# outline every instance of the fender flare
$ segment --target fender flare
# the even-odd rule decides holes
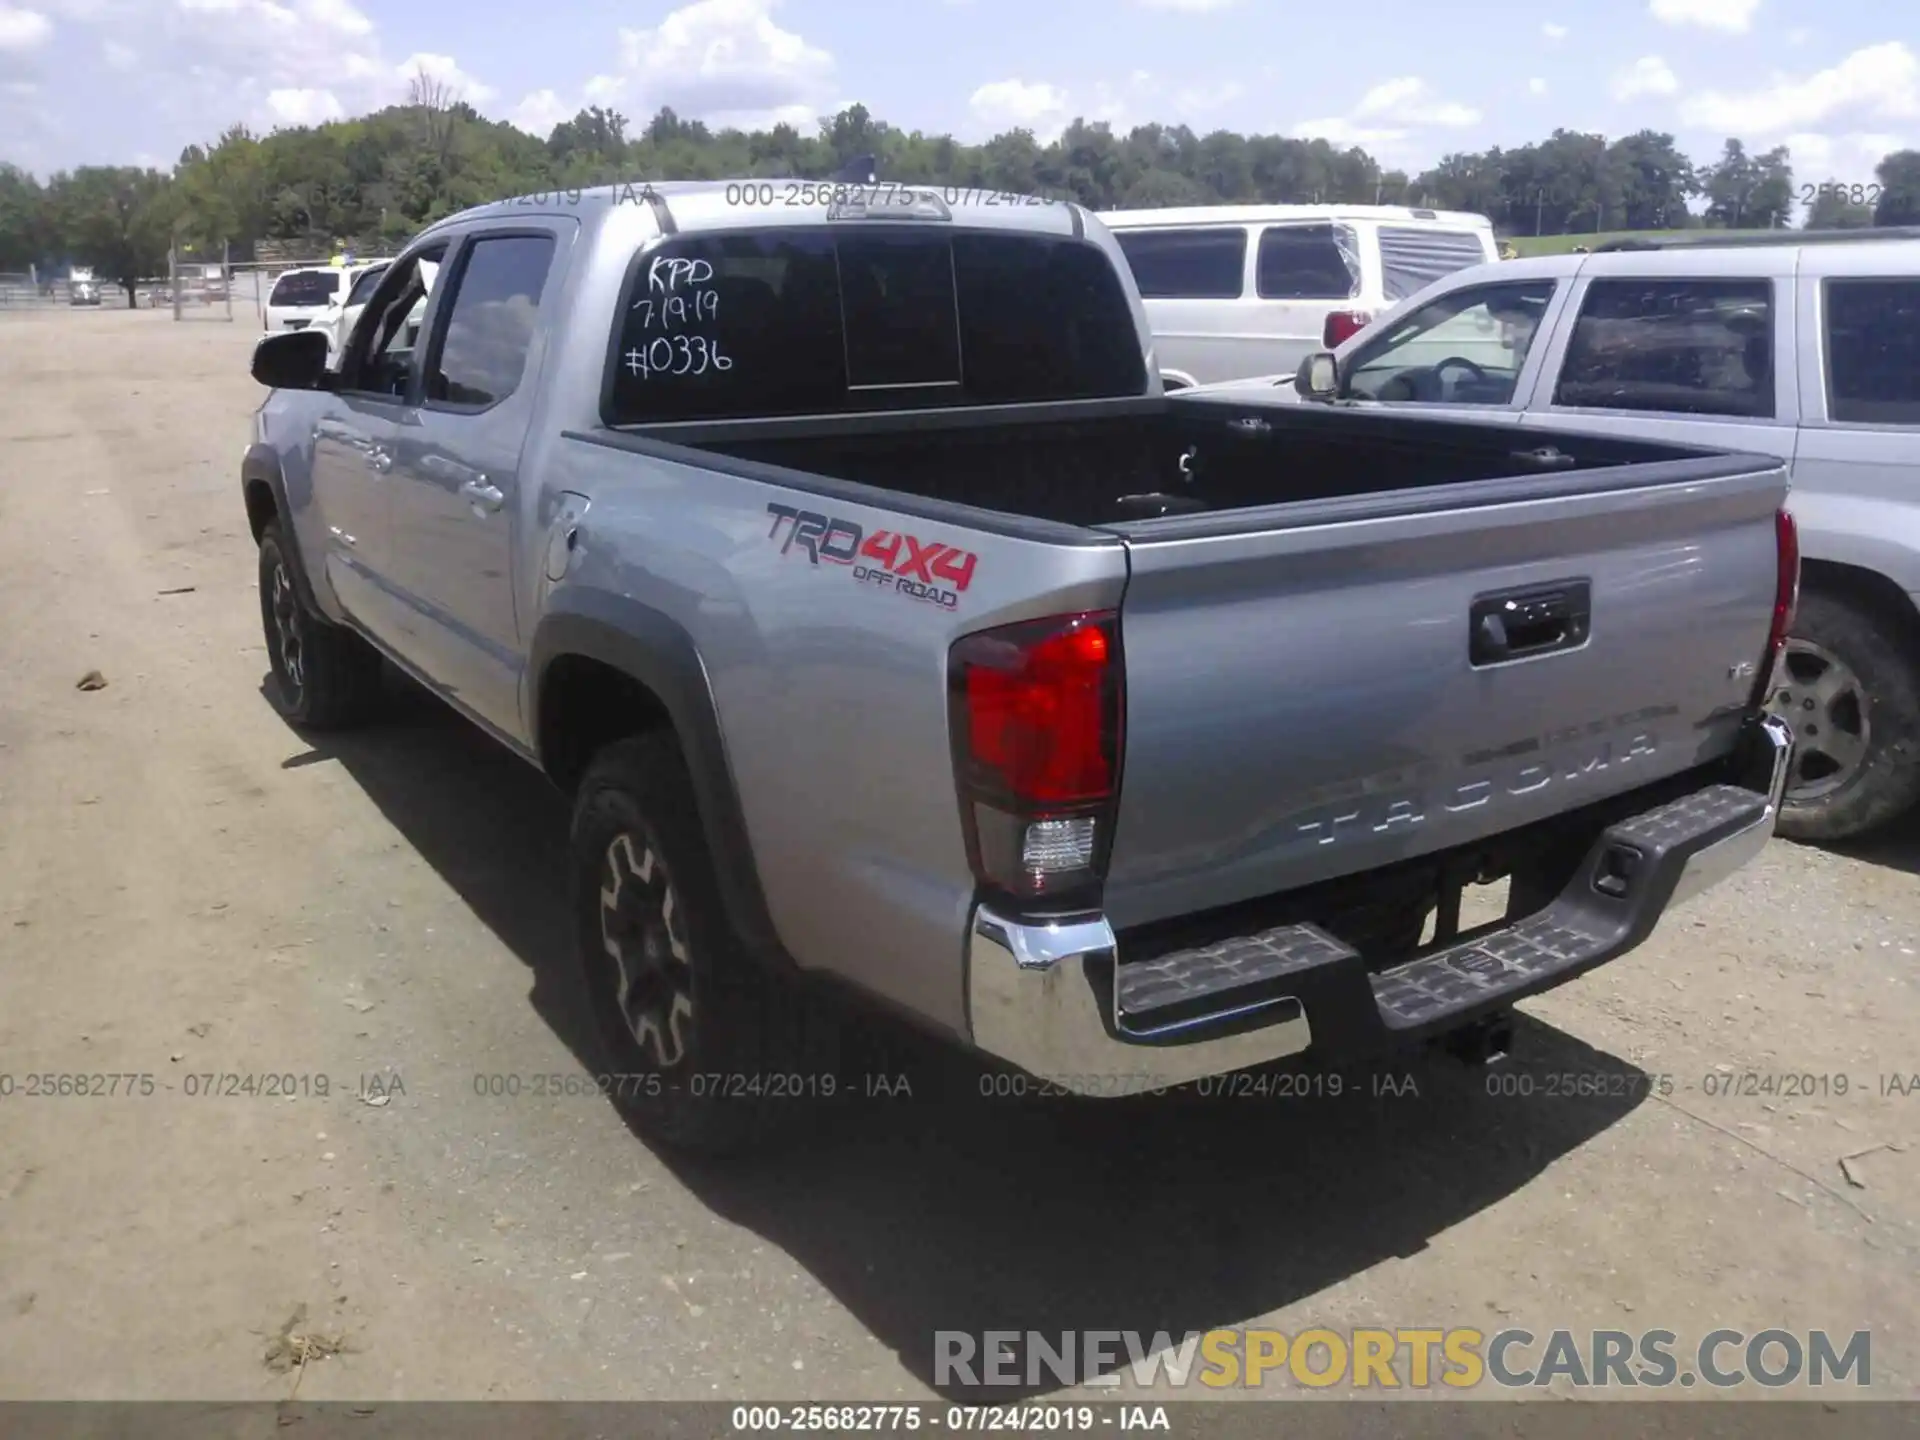
[[[326,614],[317,601],[294,526],[278,452],[268,445],[254,442],[243,454],[241,473],[244,501],[255,485],[264,484],[271,493],[275,515],[286,543],[284,553],[298,598],[310,613],[322,616]],[[261,528],[249,502],[247,509],[250,528],[257,543]]]
[[[576,655],[602,663],[642,685],[662,702],[687,763],[701,823],[730,920],[739,938],[757,955],[790,966],[794,964],[780,942],[767,907],[706,669],[690,634],[678,621],[643,603],[618,594],[572,587],[555,592],[535,629],[528,664],[528,716],[542,770],[549,768],[539,721],[546,679],[555,660]]]

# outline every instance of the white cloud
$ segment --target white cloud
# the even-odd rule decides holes
[[[1542,33],[1548,40],[1557,42],[1566,38],[1569,33],[1568,27],[1562,24],[1551,22],[1546,22],[1541,27]]]
[[[1765,88],[1742,92],[1707,92],[1682,102],[1681,117],[1690,126],[1749,137],[1780,134],[1794,130],[1809,131],[1831,116],[1849,113],[1884,119],[1920,118],[1920,58],[1902,42],[1891,41],[1856,50],[1834,66],[1802,79],[1778,77]]]
[[[21,52],[37,49],[49,40],[53,32],[52,22],[43,14],[37,11],[0,4],[0,51]]]
[[[1237,0],[1136,0],[1137,4],[1143,9],[1198,13],[1214,11],[1225,9],[1235,4]]]
[[[1302,121],[1289,128],[1293,136],[1306,139],[1320,138],[1338,146],[1358,146],[1367,149],[1388,165],[1413,162],[1413,143],[1420,129],[1470,127],[1482,117],[1476,108],[1439,99],[1428,84],[1420,77],[1404,76],[1382,81],[1366,91],[1349,115],[1324,117]]]
[[[1788,32],[1787,39],[1789,44],[1795,47],[1803,46],[1814,37],[1814,31],[1806,27],[1796,27]]]
[[[1619,101],[1626,101],[1642,96],[1667,96],[1675,94],[1679,89],[1679,81],[1665,60],[1658,56],[1644,56],[1615,74],[1611,84],[1612,96]]]
[[[362,37],[372,35],[374,23],[348,0],[310,0],[307,9],[308,17],[329,28],[347,36]]]
[[[311,125],[345,117],[345,109],[338,97],[330,90],[310,88],[285,88],[271,91],[267,97],[267,107],[277,122],[291,126]]]
[[[1678,27],[1690,26],[1732,33],[1743,33],[1749,30],[1761,0],[1650,0],[1649,13],[1661,23]]]
[[[1409,132],[1403,129],[1371,127],[1361,125],[1345,117],[1324,117],[1300,122],[1290,129],[1294,137],[1302,139],[1323,139],[1336,146],[1357,146],[1376,151],[1386,151],[1397,147],[1407,140]]]
[[[556,126],[572,118],[578,108],[567,106],[553,89],[542,89],[525,96],[507,117],[518,129],[545,139]]]
[[[155,139],[163,151],[191,141],[204,142],[237,120],[257,129],[316,123],[405,102],[411,77],[422,66],[467,101],[481,106],[496,95],[492,87],[462,70],[453,56],[423,52],[398,63],[383,50],[378,26],[353,0],[56,0],[35,0],[69,23],[87,29],[108,70],[138,69],[143,82],[136,97],[130,95],[142,140]]]
[[[497,91],[464,72],[451,56],[426,52],[417,52],[395,68],[396,76],[409,85],[417,75],[425,75],[428,79],[446,87],[452,99],[463,100],[477,108],[494,98]]]
[[[1548,83],[1544,78],[1534,77],[1527,82],[1528,92],[1534,96],[1543,96],[1547,94],[1549,88]]]
[[[1371,88],[1361,99],[1354,111],[1356,118],[1381,118],[1407,126],[1432,126],[1452,128],[1471,126],[1481,118],[1479,110],[1462,104],[1440,100],[1424,80],[1417,77],[1405,76],[1384,81]]]
[[[1052,84],[1025,81],[1016,78],[990,82],[980,86],[969,96],[969,108],[975,120],[991,134],[1014,128],[1028,129],[1046,138],[1058,133],[1071,117],[1068,113],[1069,100],[1065,90]]]
[[[1878,198],[1876,185],[1875,168],[1885,155],[1910,146],[1910,137],[1888,133],[1853,132],[1840,134],[1798,132],[1786,135],[1781,142],[1789,148],[1797,187],[1833,182],[1863,186],[1863,201],[1870,203]]]
[[[601,87],[606,99],[626,99],[639,110],[652,111],[665,104],[688,118],[700,118],[716,124],[753,128],[779,119],[806,124],[830,100],[836,62],[828,51],[777,25],[771,15],[782,0],[699,0],[671,12],[652,29],[622,29],[619,33],[621,65],[612,85]]]

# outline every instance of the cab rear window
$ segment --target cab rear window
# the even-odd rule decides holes
[[[1138,396],[1147,387],[1143,356],[1126,290],[1102,250],[1082,240],[891,223],[834,228],[802,227],[703,235],[671,240],[639,256],[624,298],[602,413],[615,425]]]

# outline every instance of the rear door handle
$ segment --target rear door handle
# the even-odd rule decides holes
[[[1588,640],[1591,626],[1591,584],[1586,578],[1488,593],[1475,598],[1470,610],[1469,659],[1475,668],[1578,648]]]
[[[492,485],[482,476],[462,483],[459,488],[459,494],[480,514],[495,513],[504,502],[504,492]]]

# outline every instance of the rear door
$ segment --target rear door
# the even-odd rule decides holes
[[[1386,495],[1305,504],[1213,522],[1151,521],[1125,528],[1131,570],[1120,617],[1126,681],[1125,754],[1105,908],[1119,927],[1189,914],[1473,842],[1685,770],[1725,752],[1749,704],[1770,624],[1777,574],[1775,513],[1785,494],[1782,472],[1758,461],[1717,458],[1556,477],[1455,486],[1479,500],[1436,511]],[[1586,618],[1547,649],[1517,658],[1493,656],[1474,640],[1482,606],[1555,594]]]
[[[1909,594],[1920,593],[1920,246],[1876,242],[1868,246],[1810,246],[1802,256],[1799,292],[1801,425],[1795,459],[1793,508],[1801,524],[1803,552],[1810,558],[1848,563],[1890,578]]]
[[[400,606],[394,645],[401,655],[485,721],[508,734],[520,733],[519,686],[523,649],[516,611],[513,560],[521,490],[520,457],[536,408],[548,298],[578,222],[557,217],[469,234],[437,287],[438,296],[416,395],[396,424],[391,488],[389,584]]]
[[[1569,298],[1570,322],[1560,325],[1546,354],[1544,374],[1526,418],[1528,427],[1607,433],[1792,458],[1800,403],[1794,363],[1797,325],[1793,302],[1794,247],[1781,246],[1687,254],[1683,251],[1597,255],[1586,262]]]

